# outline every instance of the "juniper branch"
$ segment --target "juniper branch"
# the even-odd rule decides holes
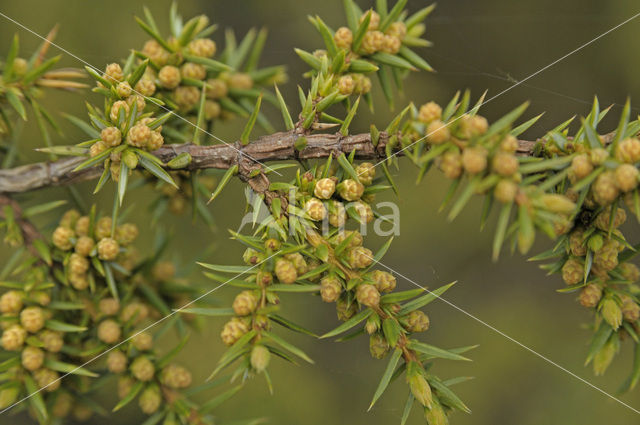
[[[166,145],[152,153],[165,163],[182,153],[190,153],[192,160],[187,169],[191,170],[202,169],[227,169],[238,164],[242,175],[257,166],[256,161],[260,162],[319,159],[356,150],[356,158],[364,160],[381,160],[385,158],[385,147],[390,136],[382,131],[376,146],[372,142],[371,135],[366,133],[344,136],[340,134],[315,134],[304,136],[307,140],[306,147],[298,152],[295,147],[296,140],[300,137],[293,130],[263,136],[245,146],[238,142],[231,145],[202,146],[189,143]],[[99,178],[102,171],[101,166],[78,171],[73,170],[86,158],[80,157],[70,157],[51,162],[40,162],[8,169],[0,170],[0,193],[20,193],[52,186],[61,186]],[[518,151],[519,155],[532,155],[536,141],[521,140]]]

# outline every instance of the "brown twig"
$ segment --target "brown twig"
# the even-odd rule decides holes
[[[13,211],[15,223],[20,227],[25,245],[31,250],[33,250],[33,241],[42,237],[36,227],[29,221],[23,217],[21,208],[18,203],[6,195],[0,193],[0,218],[4,218],[4,207],[9,206]]]
[[[344,136],[337,134],[314,134],[305,136],[308,142],[304,149],[297,151],[294,146],[296,141],[300,136],[293,131],[276,133],[264,136],[244,146],[236,142],[234,145],[199,146],[191,143],[166,145],[152,153],[165,163],[185,152],[191,154],[192,160],[189,170],[213,168],[218,169],[227,169],[238,164],[242,175],[249,175],[245,171],[254,169],[264,162],[291,160],[307,160],[325,158],[332,154],[349,153],[356,149],[356,158],[364,160],[381,160],[385,158],[384,148],[388,140],[388,135],[384,132],[380,134],[378,145],[374,146],[369,133]],[[76,183],[97,178],[103,170],[100,166],[78,171],[73,170],[86,159],[82,157],[70,157],[51,162],[41,162],[4,170],[0,170],[0,193],[19,193],[51,186],[58,186]],[[522,155],[531,154],[535,142],[521,141],[518,153]]]

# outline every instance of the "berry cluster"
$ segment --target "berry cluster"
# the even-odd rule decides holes
[[[466,406],[434,375],[427,371],[433,355],[432,346],[424,344],[414,338],[414,334],[426,331],[430,324],[429,317],[419,309],[437,297],[432,294],[423,294],[421,289],[394,293],[397,279],[390,273],[373,267],[388,247],[388,243],[376,254],[364,246],[363,232],[348,227],[358,226],[364,230],[375,216],[371,206],[376,192],[389,188],[375,180],[375,168],[369,163],[354,164],[353,160],[342,155],[337,159],[338,167],[333,166],[333,160],[304,172],[298,172],[294,181],[287,185],[286,191],[272,193],[268,216],[259,223],[255,236],[233,235],[248,246],[243,256],[247,278],[232,284],[244,288],[233,300],[232,309],[201,308],[193,311],[209,315],[234,314],[223,326],[221,339],[230,349],[220,360],[214,374],[239,359],[243,359],[238,374],[247,377],[263,373],[273,355],[287,358],[290,353],[312,362],[304,352],[276,335],[272,328],[277,325],[308,334],[314,334],[276,314],[280,309],[279,292],[317,293],[324,302],[335,304],[338,319],[345,323],[322,337],[332,337],[358,326],[369,336],[369,348],[372,356],[381,360],[393,351],[391,361],[396,366],[402,357],[412,398],[419,402],[428,417],[446,418],[446,411],[453,409],[467,410]],[[435,356],[465,361],[461,354],[467,349],[439,351]],[[207,269],[220,272],[239,272],[237,267],[202,264]],[[224,277],[208,272],[209,277],[224,282]],[[435,291],[441,294],[449,285]]]
[[[260,89],[284,81],[286,77],[282,67],[257,69],[257,62],[267,33],[251,30],[242,42],[248,48],[253,48],[249,57],[249,51],[237,52],[233,44],[236,40],[226,39],[231,43],[219,56],[216,42],[207,37],[215,28],[204,15],[199,15],[180,26],[182,31],[165,38],[150,26],[150,22],[138,21],[142,28],[153,37],[145,43],[142,49],[136,52],[137,57],[149,60],[149,68],[140,83],[140,91],[144,91],[146,96],[156,96],[172,109],[182,115],[202,116],[207,123],[217,120],[228,120],[236,115],[247,116],[247,107],[258,95]],[[179,128],[181,123],[175,123]]]
[[[96,290],[96,276],[106,276],[105,267],[124,274],[129,274],[136,262],[136,252],[131,246],[137,237],[139,232],[137,226],[131,223],[115,225],[110,217],[96,218],[95,214],[82,216],[77,210],[70,210],[64,214],[52,236],[52,243],[57,250],[62,261],[64,273],[67,282],[75,289],[79,291],[90,289]]]
[[[154,218],[159,217],[166,209],[175,215],[183,215],[189,205],[194,202],[194,185],[196,190],[197,213],[201,215],[208,224],[212,225],[213,219],[204,206],[198,197],[198,193],[203,197],[208,197],[214,189],[216,184],[216,178],[210,175],[205,175],[201,174],[195,177],[193,172],[178,171],[170,173],[173,180],[176,186],[163,182],[157,182],[157,189],[162,195],[152,206],[153,214]]]
[[[89,401],[92,392],[100,385],[94,378],[103,372],[102,361],[93,362],[85,368],[75,366],[91,360],[110,349],[104,357],[107,374],[118,375],[118,393],[122,399],[115,410],[136,399],[143,413],[159,418],[189,419],[198,424],[210,424],[211,418],[183,394],[182,390],[190,386],[192,379],[188,370],[171,362],[185,342],[162,356],[157,348],[152,335],[143,329],[161,317],[170,314],[172,309],[184,306],[198,290],[176,278],[174,264],[156,260],[158,253],[148,260],[138,261],[131,245],[139,232],[134,224],[114,225],[109,217],[97,218],[94,210],[85,217],[76,210],[66,211],[54,231],[51,245],[40,245],[42,259],[27,254],[12,273],[16,281],[3,281],[0,285],[7,289],[0,296],[0,309],[2,328],[0,343],[8,356],[0,367],[3,373],[0,379],[0,408],[4,408],[27,396],[34,401],[22,403],[43,424],[69,417],[85,422],[96,412],[97,406]],[[185,323],[179,316],[171,324],[186,338]],[[62,379],[62,375],[71,371],[72,375]]]
[[[576,136],[569,138],[566,132],[556,133],[544,139],[541,144],[541,153],[546,156],[566,159],[564,166],[555,172],[565,178],[556,187],[557,191],[564,194],[576,203],[577,207],[562,230],[562,236],[554,248],[536,257],[540,259],[553,259],[552,263],[542,266],[550,271],[560,273],[564,282],[568,285],[566,292],[579,291],[578,302],[595,313],[594,337],[587,361],[592,362],[595,374],[602,374],[610,365],[622,342],[630,336],[635,342],[640,331],[640,288],[637,284],[640,278],[640,270],[631,261],[636,249],[628,243],[621,229],[628,217],[624,205],[640,220],[640,200],[638,192],[640,151],[640,140],[634,137],[637,130],[636,123],[628,123],[628,115],[623,114],[623,127],[619,127],[615,132],[603,137],[591,132],[597,124],[593,110],[590,116]],[[631,388],[637,384],[636,378],[627,381],[626,387]],[[599,108],[595,102],[594,111]]]

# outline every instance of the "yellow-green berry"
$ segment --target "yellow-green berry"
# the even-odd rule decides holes
[[[597,306],[602,297],[602,291],[601,287],[595,284],[590,284],[585,287],[581,290],[579,297],[579,301],[581,305],[587,308],[593,308]]]
[[[122,109],[125,117],[129,114],[129,104],[123,100],[118,101],[114,102],[111,108],[109,117],[113,123],[117,123]]]
[[[235,298],[232,305],[234,311],[236,315],[241,316],[245,316],[250,314],[256,310],[259,301],[254,292],[249,290],[246,290],[239,293]]]
[[[343,49],[350,49],[353,41],[353,33],[349,28],[345,27],[341,27],[336,30],[334,36],[334,40],[338,48]]]
[[[101,132],[101,139],[104,144],[108,147],[114,147],[120,145],[121,141],[122,135],[120,131],[117,127],[105,127]]]
[[[320,221],[324,219],[327,215],[327,211],[323,203],[319,199],[315,198],[311,198],[307,200],[304,206],[304,210],[308,215],[311,220],[316,221]]]
[[[106,362],[108,370],[112,373],[119,374],[125,372],[127,368],[128,360],[127,356],[123,352],[119,350],[113,350],[108,353]]]
[[[148,140],[146,147],[148,151],[154,151],[160,148],[164,143],[164,139],[160,132],[156,131],[152,131]]]
[[[213,119],[217,118],[221,115],[222,111],[222,107],[218,102],[211,100],[206,100],[204,105],[205,115],[205,119],[209,121]]]
[[[384,271],[380,270],[376,270],[371,273],[371,279],[376,287],[380,293],[385,293],[390,292],[394,290],[396,286],[396,279],[391,273]]]
[[[588,176],[594,169],[592,164],[587,154],[580,154],[573,158],[571,165],[571,172],[576,180],[580,180]]]
[[[159,388],[156,386],[152,386],[144,389],[140,395],[138,400],[138,404],[142,412],[147,415],[151,415],[159,409],[162,402],[162,395]]]
[[[190,109],[198,103],[200,95],[199,91],[196,87],[192,86],[180,86],[175,89],[173,94],[174,100],[182,109],[186,110]]]
[[[620,271],[623,277],[627,280],[633,283],[637,282],[640,278],[640,269],[634,264],[625,262],[625,263],[620,264]]]
[[[88,216],[83,216],[77,219],[75,226],[75,233],[79,236],[87,236],[89,232],[90,222],[90,220]]]
[[[23,306],[23,297],[22,293],[16,290],[10,290],[3,294],[0,298],[0,313],[7,314],[15,314],[19,313]]]
[[[636,138],[627,138],[620,141],[617,146],[615,152],[615,158],[622,162],[631,163],[635,163],[640,161],[640,141]]]
[[[262,345],[257,345],[251,350],[250,360],[251,366],[259,373],[263,372],[268,366],[270,360],[271,354],[268,348]]]
[[[187,47],[192,55],[201,57],[210,58],[214,56],[216,52],[216,44],[213,40],[204,38],[192,40]]]
[[[439,166],[441,170],[447,178],[451,179],[455,179],[459,178],[462,173],[462,158],[460,154],[456,151],[449,151],[442,155],[439,162]]]
[[[504,152],[498,152],[494,157],[492,161],[492,167],[493,171],[500,175],[504,177],[508,177],[514,175],[518,170],[519,164],[517,159],[515,155]]]
[[[574,258],[569,258],[565,263],[562,268],[562,277],[564,281],[567,285],[574,285],[580,283],[583,279],[583,275],[584,271],[583,264],[579,260]]]
[[[146,56],[153,62],[157,65],[161,66],[167,63],[170,57],[170,53],[161,45],[155,40],[151,39],[146,42],[143,47],[142,53]]]
[[[123,308],[120,314],[120,319],[124,322],[128,322],[132,319],[134,324],[141,322],[149,316],[149,309],[146,305],[139,302],[132,302]]]
[[[228,346],[232,345],[240,338],[249,331],[248,324],[243,320],[239,318],[235,317],[226,322],[223,328],[221,334],[221,338],[224,344]]]
[[[379,306],[380,300],[380,294],[374,285],[366,284],[362,284],[357,287],[356,292],[356,296],[358,303],[364,306],[374,308]]]
[[[438,119],[436,119],[429,123],[426,130],[426,139],[429,143],[434,144],[441,144],[449,140],[451,135],[448,127],[445,123]]]
[[[31,306],[33,307],[28,307],[22,310],[20,314],[20,322],[23,328],[27,331],[32,333],[36,333],[44,327],[45,319],[45,314],[43,309],[36,306]]]
[[[494,197],[500,202],[504,203],[508,203],[513,202],[516,196],[518,190],[518,186],[514,181],[504,179],[499,181],[494,190]]]
[[[342,284],[339,278],[331,275],[322,278],[320,284],[320,293],[321,297],[324,302],[336,302],[339,298],[342,292]]]
[[[293,284],[297,280],[298,276],[297,270],[292,262],[281,258],[276,260],[275,267],[275,273],[278,279],[281,283],[288,284]]]
[[[156,91],[156,87],[155,82],[151,78],[143,77],[135,84],[135,91],[141,95],[147,97],[153,96]]]
[[[5,350],[10,351],[18,351],[23,345],[25,341],[27,333],[25,329],[21,325],[14,324],[5,329],[2,334],[1,341],[2,346]]]
[[[379,27],[381,19],[379,14],[373,10],[369,10],[362,14],[360,18],[359,19],[359,23],[361,23],[365,20],[367,15],[370,14],[370,18],[368,27],[368,31],[370,31],[377,30]]]
[[[100,300],[98,306],[99,311],[104,315],[109,316],[117,314],[120,308],[120,304],[119,300],[111,297],[107,297]]]
[[[427,408],[431,408],[433,403],[432,396],[432,392],[430,387],[428,383],[421,370],[415,372],[407,375],[407,382],[414,397],[419,403]],[[431,421],[427,423],[431,425]]]
[[[174,364],[170,364],[162,370],[160,379],[163,384],[171,388],[176,389],[181,389],[186,388],[190,385],[192,381],[192,377],[190,372],[185,368],[181,366]]]
[[[76,253],[79,255],[86,257],[90,255],[95,245],[94,240],[87,236],[82,236],[77,239],[76,244],[74,248]]]
[[[600,312],[604,320],[615,330],[621,326],[623,318],[623,314],[621,309],[616,300],[612,298],[606,298],[601,302]]]
[[[135,359],[131,364],[130,368],[131,372],[136,379],[140,381],[147,382],[153,379],[155,372],[155,366],[148,357],[144,356],[140,356]]]
[[[569,247],[572,255],[579,257],[587,255],[587,248],[584,237],[584,228],[578,228],[572,232],[569,236]]]
[[[359,216],[362,223],[370,223],[374,217],[372,208],[366,203],[360,200],[353,203],[352,205],[357,215]]]
[[[114,260],[117,256],[119,252],[119,245],[117,241],[112,238],[104,238],[99,241],[97,247],[98,254],[99,258],[106,261],[110,261]]]
[[[69,228],[65,227],[57,227],[54,232],[52,236],[52,243],[58,248],[62,250],[66,251],[71,249],[73,245],[71,239],[75,236],[74,231]]]
[[[340,197],[348,201],[355,201],[359,199],[362,195],[364,191],[364,185],[356,180],[350,179],[346,179],[337,185],[337,191]]]
[[[174,66],[168,65],[161,68],[158,74],[158,80],[161,86],[167,89],[172,89],[176,88],[180,84],[181,80],[180,70]]]
[[[407,330],[414,333],[421,332],[428,330],[430,323],[429,317],[423,312],[419,310],[415,310],[410,313],[406,318]]]
[[[227,83],[223,80],[218,78],[216,79],[211,79],[207,80],[206,94],[207,98],[214,99],[219,99],[227,96],[228,90]]]
[[[57,390],[60,386],[59,374],[55,371],[46,368],[42,368],[33,372],[33,376],[39,388],[47,392],[53,392]]]
[[[152,335],[147,332],[137,332],[131,340],[133,346],[139,351],[147,351],[153,348],[153,339]]]
[[[393,36],[401,40],[403,40],[407,33],[407,29],[405,23],[401,21],[397,21],[392,23],[386,31],[387,36],[388,35]]]
[[[366,32],[362,41],[361,46],[361,50],[366,54],[372,54],[382,50],[384,46],[384,42],[385,36],[382,32],[375,30]]]
[[[463,166],[466,172],[470,174],[477,174],[482,172],[486,169],[487,165],[487,151],[484,147],[478,146],[472,146],[464,149],[462,156],[462,160]]]
[[[640,172],[638,170],[634,165],[628,164],[621,164],[616,168],[615,173],[615,178],[617,186],[622,192],[628,192],[634,189],[638,186],[638,180]]]
[[[330,199],[335,191],[336,186],[334,180],[329,178],[322,178],[316,182],[314,189],[314,194],[317,198],[324,199]]]
[[[347,218],[346,208],[344,207],[343,203],[336,200],[329,200],[329,221],[330,225],[336,227],[340,228],[344,226],[346,222]]]
[[[121,327],[116,321],[111,319],[108,319],[101,322],[98,327],[97,332],[98,339],[103,342],[109,344],[114,344],[120,340],[121,334]]]
[[[519,144],[518,139],[514,136],[510,134],[507,134],[501,142],[500,145],[500,149],[504,152],[510,153],[514,153],[518,150],[519,146]]]
[[[402,45],[402,41],[397,37],[388,35],[384,35],[383,42],[381,50],[384,52],[394,55],[398,53]]]
[[[373,357],[377,359],[381,359],[385,357],[389,351],[390,347],[387,341],[384,336],[378,333],[376,333],[370,336],[369,345],[370,353]]]
[[[424,123],[430,123],[437,120],[440,120],[442,116],[442,108],[437,103],[433,102],[429,102],[420,106],[418,116],[418,120]]]
[[[39,338],[42,343],[45,350],[49,352],[55,353],[59,352],[62,348],[64,344],[63,338],[61,333],[56,331],[48,330],[44,330],[39,334]]]
[[[120,65],[116,63],[111,63],[106,66],[105,72],[106,78],[109,82],[114,83],[119,82],[117,81],[122,81],[124,77],[122,69]]]
[[[87,274],[78,274],[70,273],[69,276],[69,281],[74,289],[81,291],[87,288],[89,284]]]
[[[337,316],[339,320],[345,321],[353,317],[358,310],[356,303],[348,302],[345,298],[341,298],[336,301],[336,310]]]
[[[26,369],[30,371],[34,371],[40,368],[44,361],[44,351],[39,348],[31,346],[26,346],[23,350],[21,354],[21,360],[22,366]]]
[[[230,75],[228,81],[228,86],[232,88],[247,90],[251,89],[253,86],[253,81],[250,75],[245,73],[235,73]]]
[[[477,115],[472,116],[464,115],[461,120],[460,125],[460,129],[461,137],[466,139],[470,139],[474,137],[480,136],[486,133],[488,129],[488,123],[485,117]]]
[[[375,166],[369,162],[365,162],[358,165],[355,170],[359,180],[362,184],[367,185],[371,184],[375,176]]]
[[[204,80],[206,77],[206,70],[203,65],[187,62],[182,66],[181,71],[182,78],[185,78],[197,80]]]
[[[138,228],[135,224],[131,223],[124,223],[124,224],[116,228],[116,239],[119,244],[125,246],[131,244],[138,236],[139,232]]]

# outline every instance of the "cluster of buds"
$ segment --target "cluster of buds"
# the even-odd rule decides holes
[[[233,235],[247,245],[243,258],[249,276],[238,284],[244,289],[236,295],[232,304],[233,316],[225,323],[221,332],[222,341],[235,353],[241,353],[243,376],[250,376],[264,372],[273,353],[277,355],[284,349],[309,361],[300,350],[274,336],[271,327],[275,323],[297,331],[302,328],[274,314],[280,307],[279,291],[296,292],[316,292],[324,302],[335,304],[338,319],[346,322],[357,314],[367,318],[353,323],[351,327],[361,325],[369,336],[369,349],[373,358],[384,358],[390,351],[405,352],[407,359],[419,359],[420,345],[412,336],[429,329],[430,318],[418,308],[425,304],[418,300],[414,303],[400,304],[416,296],[414,292],[407,296],[393,297],[397,282],[392,273],[378,269],[372,269],[374,253],[364,246],[363,232],[345,228],[351,218],[365,228],[373,216],[369,203],[373,201],[373,194],[366,191],[374,183],[375,167],[369,163],[355,164],[344,156],[338,159],[341,168],[331,168],[331,160],[304,173],[299,171],[289,186],[290,193],[274,192],[275,198],[269,205],[271,213],[261,224],[255,236]],[[424,408],[431,408],[438,401],[439,393],[432,389],[427,379],[426,364],[412,360],[407,380],[413,395]],[[230,365],[229,354],[223,357],[217,371]],[[228,271],[228,267],[203,264],[206,269]],[[330,332],[324,337],[333,336],[345,330],[334,333]],[[289,203],[288,209],[281,207],[285,201]]]
[[[138,406],[145,415],[152,415],[160,409],[163,403],[172,403],[178,397],[176,391],[186,389],[191,385],[192,379],[191,373],[184,367],[174,364],[163,365],[159,363],[159,357],[154,345],[152,336],[146,332],[132,330],[130,339],[108,353],[106,359],[106,364],[109,371],[118,376],[118,395],[120,399],[130,398],[130,394],[135,391],[138,395]],[[137,383],[142,383],[143,388],[139,390],[134,389]],[[119,313],[123,314],[124,309]]]
[[[35,105],[27,99],[40,99],[43,95],[43,89],[79,90],[88,87],[86,84],[75,81],[86,77],[82,70],[69,68],[63,69],[51,69],[59,61],[60,56],[47,58],[47,52],[57,33],[57,29],[54,27],[37,50],[29,53],[31,56],[28,60],[21,56],[19,45],[19,37],[16,33],[12,40],[11,47],[8,51],[7,56],[0,60],[0,103],[2,107],[2,119],[0,119],[0,138],[8,137],[15,132],[14,120],[18,119],[27,120],[26,107]],[[36,109],[37,113],[52,117],[40,104]],[[44,136],[48,136],[46,130],[42,130]]]
[[[129,61],[124,70],[118,63],[110,63],[102,76],[94,72],[90,72],[97,80],[97,90],[106,97],[104,112],[88,104],[91,125],[99,132],[99,140],[91,140],[78,145],[83,147],[88,146],[88,153],[91,159],[83,167],[94,165],[96,161],[102,161],[112,180],[118,182],[124,169],[127,176],[140,165],[148,169],[154,165],[145,165],[148,160],[153,157],[144,153],[154,151],[163,146],[162,124],[170,117],[166,114],[159,118],[154,117],[152,112],[145,112],[148,103],[158,103],[144,92],[134,88],[145,82],[149,71],[146,60],[135,69]],[[152,160],[157,166],[159,160]]]
[[[171,185],[165,182],[158,182],[158,189],[162,196],[155,207],[159,213],[167,208],[173,215],[182,215],[187,209],[192,202],[194,185],[192,180],[194,176],[189,172],[181,171],[171,173],[171,177],[176,185]],[[201,196],[209,196],[215,188],[216,182],[216,177],[205,175],[199,175],[196,180],[195,185]]]
[[[626,206],[636,217],[640,217],[638,194],[640,151],[640,141],[632,135],[615,132],[611,136],[614,143],[603,143],[601,136],[592,134],[589,138],[579,134],[571,140],[565,133],[558,133],[542,142],[542,154],[559,161],[567,159],[557,173],[564,173],[567,181],[560,181],[555,188],[580,206],[563,226],[562,239],[547,257],[555,260],[544,268],[560,273],[569,291],[578,291],[578,302],[595,314],[593,351],[587,361],[592,362],[595,374],[602,374],[612,362],[622,341],[630,334],[636,334],[640,329],[640,288],[637,284],[640,279],[640,269],[630,261],[631,257],[628,253],[636,250],[626,241],[621,229],[627,218]],[[605,331],[608,338],[599,336]],[[582,128],[580,132],[587,132],[588,128]],[[590,122],[598,122],[586,120],[584,127]]]
[[[354,3],[350,2],[344,4],[351,18],[347,26],[343,26],[334,31],[319,17],[311,17],[310,21],[322,36],[327,48],[316,50],[312,53],[296,48],[296,53],[312,68],[306,75],[312,78],[311,89],[305,101],[297,126],[306,129],[325,129],[335,126],[335,122],[320,122],[324,110],[335,104],[345,102],[349,109],[357,108],[358,102],[352,105],[348,98],[352,95],[363,96],[369,101],[372,84],[371,78],[366,74],[377,73],[388,104],[393,104],[393,94],[391,73],[385,71],[392,68],[397,78],[394,84],[399,84],[399,78],[404,78],[406,71],[420,69],[430,71],[431,67],[413,51],[410,47],[429,42],[420,38],[426,29],[421,22],[433,8],[425,8],[409,18],[399,4],[394,11],[387,13],[385,4],[378,10],[369,10],[363,13]]]
[[[9,369],[2,380],[12,382],[12,386],[5,386],[11,389],[0,391],[0,405],[4,408],[16,401],[20,393],[19,388],[23,381],[21,374],[29,374],[37,386],[47,393],[54,392],[60,388],[59,372],[48,367],[47,359],[57,359],[65,344],[63,332],[53,330],[50,320],[59,320],[61,316],[58,311],[48,308],[52,300],[46,269],[41,267],[36,267],[25,271],[21,279],[20,289],[9,289],[0,296],[0,314],[2,318],[2,334],[0,338],[0,346],[9,354],[15,354],[16,365]]]
[[[238,113],[244,114],[242,103],[253,96],[251,90],[256,86],[267,87],[284,80],[285,76],[282,67],[275,67],[263,70],[257,70],[254,63],[245,67],[249,72],[239,72],[241,63],[235,63],[234,56],[228,54],[221,58],[215,57],[219,47],[208,36],[212,29],[206,16],[203,15],[190,19],[191,27],[185,26],[182,33],[179,37],[172,36],[165,39],[159,34],[154,34],[154,38],[147,41],[137,55],[150,61],[151,66],[139,83],[140,89],[147,88],[145,95],[149,96],[153,95],[182,114],[204,115],[206,122],[221,119],[230,119]],[[252,31],[247,36],[246,42],[250,44],[256,33]],[[199,106],[203,95],[205,96],[202,112]]]
[[[96,261],[112,262],[126,270],[131,270],[135,264],[136,252],[131,246],[138,235],[138,227],[130,222],[114,226],[111,217],[96,218],[95,214],[88,216],[83,216],[76,210],[70,210],[64,214],[52,236],[52,243],[63,258],[66,279],[75,290],[82,291],[95,284],[97,278],[104,277],[104,272],[102,268],[97,269]]]
[[[443,117],[442,107],[434,102],[430,102],[422,105],[416,113],[414,125],[419,131],[412,135],[414,139],[423,138],[433,147],[438,146],[439,155],[436,159],[439,168],[447,178],[454,180],[460,179],[465,175],[471,178],[482,176],[495,176],[493,184],[484,191],[493,190],[493,196],[502,203],[512,203],[520,191],[519,184],[522,178],[519,172],[519,162],[515,154],[518,147],[518,142],[512,135],[508,134],[487,140],[483,136],[487,133],[489,126],[487,120],[479,115],[463,115],[459,118]]]

